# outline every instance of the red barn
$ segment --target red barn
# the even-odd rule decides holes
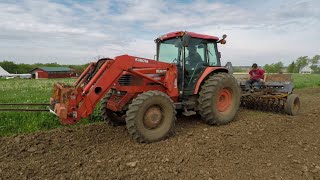
[[[75,77],[76,75],[75,71],[74,70],[67,67],[41,67],[31,70],[30,73],[32,74],[32,78],[38,79],[43,78],[66,78]]]

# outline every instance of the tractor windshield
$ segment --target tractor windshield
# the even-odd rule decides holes
[[[186,68],[194,68],[198,65],[199,67],[203,65],[208,66],[220,66],[220,60],[218,56],[217,46],[216,42],[209,41],[197,38],[191,38],[189,45],[189,47],[183,48],[181,38],[174,38],[163,41],[158,44],[158,60],[163,62],[170,63],[178,64],[182,65],[182,58],[183,50],[185,53],[185,62]]]
[[[158,60],[163,62],[172,63],[176,63],[180,62],[181,58],[182,43],[180,38],[174,38],[176,39],[171,39],[164,41],[159,44],[158,51]]]
[[[217,54],[217,43],[215,42],[205,40],[196,38],[191,38],[189,45],[185,50],[186,62],[187,67],[188,65],[192,68],[196,68],[196,65],[201,66],[203,65],[208,66],[219,66],[219,60]]]

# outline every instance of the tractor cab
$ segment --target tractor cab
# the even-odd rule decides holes
[[[176,64],[178,71],[178,83],[179,87],[180,95],[193,95],[194,90],[198,81],[198,80],[207,67],[220,67],[220,53],[218,52],[217,43],[220,42],[218,37],[211,36],[198,34],[190,32],[173,32],[160,37],[155,40],[157,44],[157,60],[163,62]],[[225,35],[221,43],[224,44],[225,42]]]

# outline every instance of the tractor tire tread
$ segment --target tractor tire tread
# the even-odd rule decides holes
[[[108,112],[109,111],[106,106],[107,105],[107,101],[109,100],[112,95],[112,93],[110,92],[108,92],[105,97],[101,100],[101,105],[100,110],[101,114],[100,114],[103,120],[109,124],[115,127],[118,126],[124,125],[126,121],[120,122],[117,120],[115,120],[109,117]]]
[[[137,96],[132,102],[129,106],[129,107],[126,113],[126,125],[129,133],[133,138],[136,141],[140,143],[147,143],[154,142],[154,141],[150,141],[143,136],[139,131],[137,128],[135,121],[138,112],[141,105],[147,100],[153,97],[157,96],[161,96],[170,100],[172,107],[174,110],[172,115],[173,117],[173,121],[170,129],[166,136],[163,137],[155,141],[158,141],[159,141],[168,137],[174,134],[174,127],[176,119],[176,112],[174,104],[171,98],[166,94],[162,92],[158,91],[148,91]]]
[[[285,107],[285,112],[289,115],[294,116],[298,114],[300,109],[300,99],[298,95],[296,94],[289,94],[287,98],[287,101]],[[294,109],[294,102],[297,98],[299,105],[298,104],[298,109],[296,112]]]
[[[213,75],[207,79],[203,85],[201,86],[201,90],[199,94],[198,105],[199,103],[199,113],[202,117],[205,123],[212,125],[221,125],[226,124],[232,120],[235,115],[236,111],[238,111],[238,110],[240,103],[240,88],[236,85],[238,85],[236,80],[232,75],[225,73],[219,73]],[[214,111],[212,106],[211,105],[212,98],[216,97],[215,96],[216,91],[218,90],[217,87],[228,80],[232,87],[231,87],[234,92],[235,100],[236,101],[234,107],[235,108],[232,112],[231,118],[228,119],[230,120],[220,120],[216,113],[212,112]]]

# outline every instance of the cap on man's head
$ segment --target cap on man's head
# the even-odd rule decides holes
[[[252,68],[257,68],[258,67],[256,63],[255,62],[252,66]]]

